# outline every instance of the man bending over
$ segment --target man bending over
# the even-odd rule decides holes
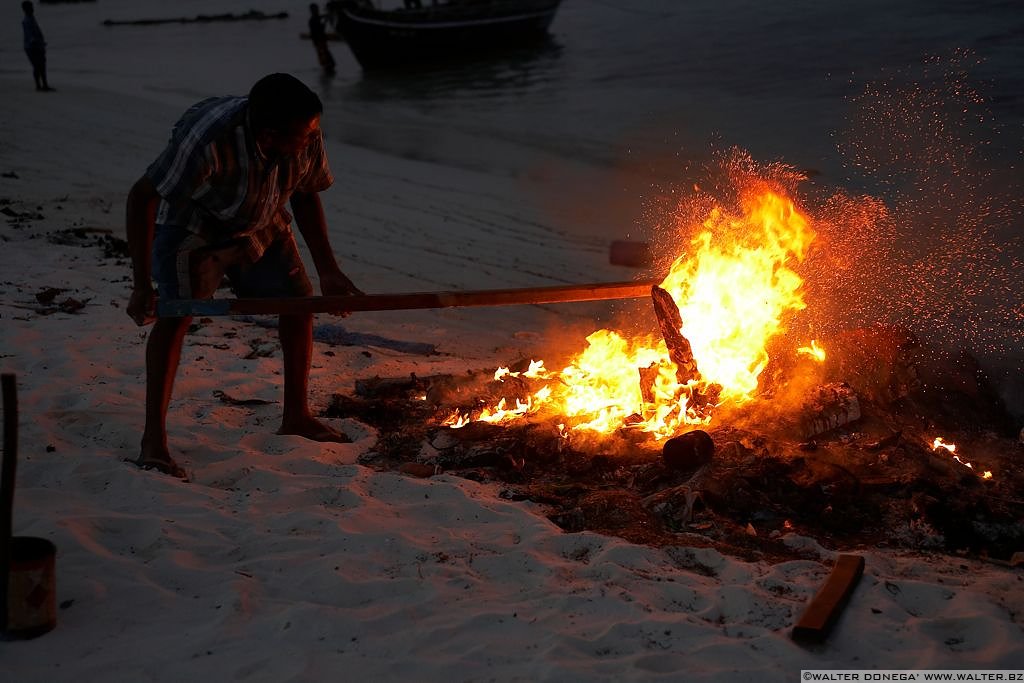
[[[167,147],[132,187],[127,200],[127,235],[133,266],[134,285],[127,312],[139,326],[155,321],[146,344],[146,424],[136,465],[184,478],[186,474],[171,457],[167,442],[166,417],[185,334],[192,318],[155,318],[155,296],[168,299],[210,299],[226,275],[238,297],[299,297],[313,294],[291,227],[292,216],[310,251],[324,295],[348,295],[361,293],[339,268],[329,242],[319,193],[333,184],[319,124],[323,106],[318,96],[300,81],[288,74],[272,74],[257,81],[247,97],[219,97],[206,99],[189,108],[174,127]],[[345,442],[349,438],[313,417],[308,404],[308,380],[312,351],[312,314],[283,314],[278,321],[284,368],[284,408],[279,434],[299,435],[316,441]]]

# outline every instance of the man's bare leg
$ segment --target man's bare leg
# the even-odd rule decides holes
[[[177,318],[160,318],[155,322],[148,339],[146,350],[146,421],[139,458],[136,462],[142,467],[153,468],[175,476],[183,476],[184,472],[170,456],[167,440],[166,419],[174,382],[180,359],[184,336],[191,322],[191,317]]]
[[[308,402],[308,379],[312,354],[312,315],[280,315],[279,320],[279,335],[282,347],[284,370],[284,406],[281,426],[277,433],[285,435],[298,435],[315,441],[344,443],[350,441],[346,435],[319,421],[311,413]]]

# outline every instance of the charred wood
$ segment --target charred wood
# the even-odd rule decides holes
[[[651,495],[644,499],[643,504],[670,528],[676,530],[683,528],[694,520],[695,515],[707,508],[700,491],[688,485],[680,485]]]
[[[680,384],[684,385],[693,380],[700,380],[700,374],[695,361],[690,343],[682,334],[682,319],[676,303],[667,291],[658,286],[653,286],[651,292],[655,311],[661,332],[669,351],[670,357],[677,368],[677,379]]]
[[[860,404],[857,396],[849,386],[843,383],[835,383],[819,387],[811,393],[801,410],[800,431],[804,438],[814,437],[859,420],[861,416]]]
[[[667,440],[663,446],[662,455],[665,464],[671,468],[681,470],[694,470],[710,462],[714,454],[715,448],[714,442],[708,433],[701,430],[695,430]]]
[[[640,388],[643,401],[645,405],[650,405],[655,403],[654,386],[660,371],[658,363],[653,363],[646,368],[638,368],[638,372],[640,377]],[[638,416],[640,419],[642,422],[642,417]]]

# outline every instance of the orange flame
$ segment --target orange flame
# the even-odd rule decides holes
[[[949,452],[955,461],[968,468],[974,470],[973,463],[963,461],[956,453],[957,447],[955,444],[946,443],[942,437],[936,437],[933,441],[931,445],[933,451],[937,451],[941,448]],[[986,470],[980,475],[982,479],[991,479],[993,476],[991,472]]]
[[[683,323],[681,333],[690,343],[701,378],[681,386],[663,339],[627,339],[615,331],[598,330],[587,337],[588,346],[559,372],[547,372],[540,361],[523,375],[551,381],[527,400],[516,399],[514,409],[503,399],[494,408],[486,408],[471,419],[502,422],[545,411],[564,417],[565,429],[609,433],[624,427],[649,432],[659,439],[667,438],[694,425],[707,424],[711,418],[707,407],[689,405],[693,390],[719,385],[719,402],[740,403],[750,399],[758,387],[758,377],[768,361],[767,343],[784,329],[784,315],[805,308],[801,291],[802,280],[793,269],[794,262],[801,262],[814,236],[809,219],[784,194],[764,189],[749,191],[741,200],[742,215],[732,215],[721,208],[712,209],[691,242],[691,253],[678,257],[661,285],[677,303]],[[470,422],[470,417],[457,413],[444,422],[456,428]],[[515,374],[501,367],[495,374],[496,381]],[[812,341],[813,354],[821,360],[825,353]]]

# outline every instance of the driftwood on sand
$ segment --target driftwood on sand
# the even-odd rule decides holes
[[[120,20],[106,19],[101,23],[105,26],[132,25],[153,25],[168,24],[226,22],[277,19],[285,19],[289,16],[287,12],[267,13],[256,10],[251,10],[242,14],[229,13],[210,15],[198,15],[191,17],[162,18],[127,20]]]

